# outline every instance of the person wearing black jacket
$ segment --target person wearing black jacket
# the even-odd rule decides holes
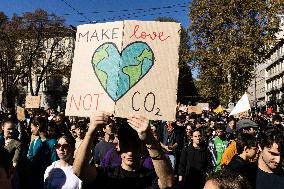
[[[202,189],[205,183],[206,174],[209,169],[211,164],[211,160],[210,158],[211,156],[209,151],[203,143],[202,144],[201,134],[200,130],[197,129],[192,132],[191,137],[192,142],[187,146],[184,147],[181,154],[179,169],[178,171],[179,175],[179,182],[181,182],[184,187],[184,188],[191,189]]]
[[[240,135],[239,135],[236,143],[237,151],[238,155],[235,155],[230,162],[225,168],[236,172],[242,175],[247,178],[247,179],[250,183],[253,189],[254,188],[255,188],[256,177],[257,165],[253,163],[252,163],[248,160],[252,158],[257,154],[257,139],[253,136],[249,134],[244,133]]]

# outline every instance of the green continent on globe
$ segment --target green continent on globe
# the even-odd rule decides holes
[[[107,73],[102,70],[101,71],[98,67],[98,64],[103,60],[109,57],[109,55],[107,51],[107,50],[109,46],[108,44],[104,44],[103,46],[98,49],[98,50],[94,55],[92,60],[93,64],[93,68],[94,67],[97,74],[97,76],[101,82],[101,84],[102,84],[105,89],[107,85],[107,80],[108,76]]]
[[[144,49],[142,53],[137,57],[137,60],[140,62],[144,62],[142,61],[146,58],[150,60],[152,60],[153,56],[152,58],[153,54],[150,50],[146,49]]]
[[[142,72],[142,65],[145,58],[152,60],[152,52],[147,49],[144,49],[142,53],[135,59],[140,62],[139,63],[138,65],[133,65],[127,66],[123,68],[123,72],[129,76],[130,83],[130,87],[131,87],[140,79]]]
[[[137,65],[133,65],[127,66],[123,68],[123,72],[129,76],[130,83],[130,87],[134,85],[139,79],[142,71],[141,66],[142,68],[142,63],[141,63]]]

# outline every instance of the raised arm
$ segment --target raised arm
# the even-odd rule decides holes
[[[89,128],[76,154],[73,166],[73,170],[74,174],[78,176],[81,180],[87,182],[85,183],[90,183],[94,181],[96,179],[97,173],[96,167],[89,164],[89,161],[91,157],[91,148],[92,150],[93,143],[95,136],[96,131],[99,127],[108,123],[110,114],[105,112],[101,112],[92,116],[91,115]]]
[[[149,122],[149,120],[141,116],[135,116],[128,118],[128,122],[131,127],[135,130],[136,130],[140,139],[145,143],[154,166],[155,171],[158,177],[158,183],[160,188],[169,188],[173,186],[173,179],[174,177],[172,168],[169,161],[163,152],[160,145],[155,139],[150,129]]]

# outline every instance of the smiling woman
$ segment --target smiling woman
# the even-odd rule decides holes
[[[56,146],[56,151],[59,158],[59,160],[53,163],[48,167],[47,168],[44,175],[45,189],[52,189],[56,188],[65,189],[80,189],[81,187],[81,182],[77,176],[73,174],[73,170],[72,166],[73,162],[73,156],[75,148],[75,141],[71,136],[63,135],[58,140]]]

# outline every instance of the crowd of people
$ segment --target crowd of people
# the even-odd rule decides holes
[[[89,118],[69,117],[65,116],[63,112],[56,112],[49,110],[38,110],[27,114],[25,120],[18,120],[15,113],[1,113],[0,142],[0,189],[53,189],[124,188],[152,188],[223,189],[279,189],[284,188],[284,126],[281,114],[255,114],[243,116],[236,118],[225,112],[218,114],[208,111],[198,115],[177,109],[176,121],[165,121],[149,120],[141,116],[135,116],[127,118],[118,118],[106,112],[100,112],[93,115]]]

